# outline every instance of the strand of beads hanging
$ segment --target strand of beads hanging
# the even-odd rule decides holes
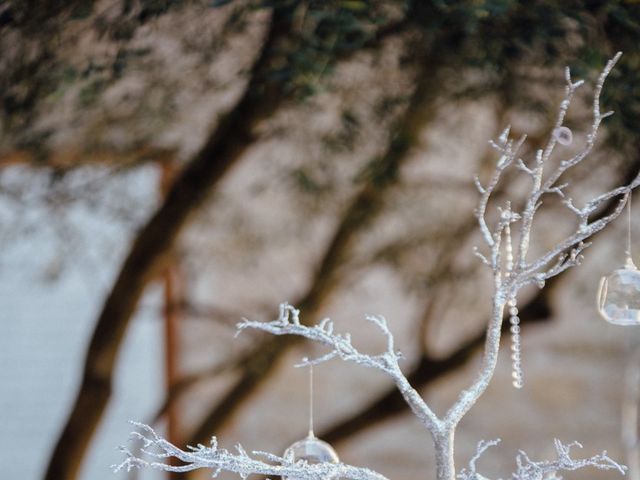
[[[523,373],[521,365],[521,350],[520,327],[520,320],[518,314],[517,302],[515,298],[511,298],[508,303],[509,308],[510,320],[511,343],[512,377],[513,379],[512,384],[515,388],[520,389],[523,387]]]
[[[508,302],[510,321],[511,343],[512,378],[513,378],[512,384],[516,389],[521,389],[523,385],[523,376],[521,364],[520,320],[518,316],[517,302],[515,297],[511,297]],[[514,265],[513,258],[513,252],[510,226],[508,222],[505,227],[505,257],[506,276],[509,277],[512,275]],[[511,207],[510,203],[507,203],[507,208],[504,210],[503,215],[507,214],[510,215]]]

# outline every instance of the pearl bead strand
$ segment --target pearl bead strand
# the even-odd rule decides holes
[[[511,297],[508,302],[510,321],[511,344],[512,378],[513,378],[512,385],[519,390],[523,387],[523,374],[521,364],[520,320],[518,316],[518,311],[516,297]],[[510,276],[513,269],[513,252],[511,238],[510,227],[508,223],[505,228],[506,240],[505,250],[506,256],[506,275]]]
[[[513,381],[512,383],[515,388],[520,389],[523,387],[523,374],[521,364],[520,320],[518,314],[518,310],[516,306],[516,299],[513,298],[508,301],[510,317],[511,347],[512,373]]]

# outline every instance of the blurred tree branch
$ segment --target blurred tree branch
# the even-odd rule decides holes
[[[270,116],[285,100],[294,97],[298,92],[291,88],[291,73],[281,76],[278,69],[295,49],[292,32],[293,7],[286,2],[274,6],[269,31],[264,40],[261,53],[253,68],[245,93],[233,109],[222,118],[202,149],[186,167],[171,188],[164,203],[138,235],[99,317],[88,351],[82,383],[75,404],[50,460],[46,478],[75,478],[84,453],[109,399],[113,367],[120,344],[137,303],[146,286],[161,269],[165,258],[185,224],[213,187],[254,140],[252,130],[258,122]],[[382,29],[363,44],[369,49],[388,36],[402,31],[406,24],[400,21]],[[344,60],[357,49],[342,51]]]
[[[283,12],[274,10],[262,50],[254,65],[251,77],[242,97],[233,109],[224,116],[197,155],[183,170],[170,188],[163,204],[138,234],[100,313],[87,354],[82,382],[75,403],[52,455],[46,474],[47,480],[71,479],[76,478],[85,452],[103,414],[110,397],[114,363],[127,327],[146,285],[157,277],[163,266],[164,259],[175,243],[180,232],[211,190],[253,141],[253,130],[257,122],[271,114],[284,98],[280,91],[280,86],[270,80],[269,75],[272,63],[279,54],[276,49],[277,44],[288,35],[289,25]]]
[[[379,159],[373,161],[365,179],[366,183],[354,198],[342,217],[328,245],[308,290],[296,303],[305,314],[306,319],[313,320],[338,284],[337,276],[358,235],[367,227],[382,207],[384,195],[397,181],[397,173],[422,129],[435,117],[435,104],[438,97],[439,65],[443,59],[443,39],[434,39],[420,60],[415,89],[402,118],[393,130],[386,150]],[[205,443],[212,432],[220,430],[243,405],[250,395],[268,380],[286,349],[299,342],[298,337],[268,337],[246,354],[241,362],[243,366],[243,373],[241,377],[212,409],[188,439],[189,444]]]

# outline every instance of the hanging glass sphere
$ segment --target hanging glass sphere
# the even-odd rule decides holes
[[[573,137],[572,132],[568,127],[564,126],[560,126],[554,130],[552,134],[556,141],[562,145],[571,145]]]
[[[599,312],[604,319],[612,324],[621,325],[640,325],[640,273],[629,256],[624,267],[616,270],[610,275],[601,279],[598,297],[598,308]]]
[[[286,449],[284,456],[285,458],[292,457],[293,461],[304,460],[310,464],[314,464],[327,462],[334,463],[338,463],[339,459],[337,453],[328,443],[316,438],[314,434],[310,432],[308,436],[304,439],[296,442]],[[287,477],[287,480],[300,480],[292,477]]]

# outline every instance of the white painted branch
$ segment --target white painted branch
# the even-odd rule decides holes
[[[280,307],[280,314],[277,320],[269,322],[262,322],[245,320],[237,325],[239,332],[248,328],[264,331],[276,335],[295,335],[303,337],[331,348],[329,353],[317,359],[304,361],[300,366],[320,363],[336,357],[362,365],[380,370],[392,378],[403,397],[414,413],[432,434],[440,431],[442,426],[440,421],[435,414],[427,405],[422,398],[409,383],[399,367],[398,360],[402,355],[395,350],[393,336],[388,328],[386,320],[380,316],[367,316],[366,319],[376,325],[382,332],[387,339],[387,349],[384,353],[376,355],[369,355],[361,353],[352,345],[349,334],[333,334],[333,323],[327,318],[311,328],[300,323],[299,316],[299,310],[284,302]]]
[[[508,126],[499,137],[498,142],[491,141],[490,144],[502,154],[497,163],[494,173],[488,185],[484,188],[476,177],[476,185],[481,194],[478,206],[475,213],[478,220],[480,229],[486,244],[490,247],[494,247],[494,235],[489,228],[486,218],[486,211],[490,198],[501,178],[503,172],[508,167],[516,160],[518,153],[526,138],[524,135],[514,144],[513,140],[508,139],[510,129]]]
[[[470,388],[462,391],[452,406],[447,412],[443,419],[443,421],[447,428],[454,429],[462,418],[471,408],[477,400],[484,392],[488,386],[496,367],[498,358],[504,309],[507,299],[504,287],[500,287],[494,298],[491,318],[487,330],[484,352],[482,359],[480,370]]]
[[[581,443],[573,442],[569,444],[564,444],[555,438],[554,443],[557,458],[553,460],[533,461],[525,452],[520,451],[516,459],[517,469],[510,477],[514,480],[539,480],[551,478],[561,478],[556,475],[560,472],[573,471],[590,467],[602,470],[615,470],[624,475],[626,471],[626,467],[617,463],[608,456],[606,451],[594,456],[583,459],[575,459],[571,457],[571,449],[575,447],[582,448]],[[477,451],[470,461],[468,468],[462,469],[458,476],[459,480],[486,480],[486,478],[478,473],[476,463],[489,448],[498,444],[500,440],[493,441],[482,441],[478,443]]]
[[[590,202],[599,205],[606,199],[614,198],[616,196],[622,196],[611,213],[589,224],[581,224],[575,232],[564,239],[557,244],[550,250],[542,255],[532,263],[527,265],[518,273],[516,281],[521,286],[531,283],[537,279],[546,279],[558,274],[564,270],[558,270],[553,268],[545,270],[552,261],[569,250],[577,248],[580,252],[585,246],[580,247],[580,244],[604,228],[616,218],[618,217],[623,210],[627,200],[629,192],[640,185],[640,173],[636,177],[629,185],[617,188],[598,197]],[[585,209],[590,210],[589,203]]]
[[[210,469],[214,478],[222,471],[235,473],[244,479],[253,474],[267,475],[287,478],[302,478],[312,480],[338,479],[367,480],[388,480],[384,476],[371,470],[340,463],[329,462],[310,464],[303,460],[295,460],[293,456],[283,457],[264,452],[254,451],[252,458],[240,444],[236,446],[237,454],[218,447],[216,437],[212,438],[210,447],[200,445],[187,451],[179,448],[160,436],[149,426],[139,423],[131,422],[140,430],[132,433],[132,437],[143,442],[142,452],[151,458],[159,461],[146,461],[136,456],[126,449],[120,448],[127,457],[121,464],[112,466],[114,472],[148,467],[171,472],[187,472],[199,469]],[[185,464],[180,466],[173,466],[163,462],[170,458],[176,458]],[[266,461],[259,460],[254,457],[263,457]]]
[[[562,189],[567,185],[555,185],[557,181],[564,172],[584,159],[593,147],[598,129],[603,117],[600,112],[599,99],[602,87],[608,75],[621,55],[617,54],[605,67],[599,77],[594,91],[593,110],[593,121],[586,145],[582,151],[569,160],[562,161],[545,181],[544,176],[544,166],[550,157],[557,142],[556,135],[552,133],[544,149],[536,151],[535,167],[527,168],[521,160],[515,160],[512,147],[513,141],[508,139],[509,129],[504,131],[495,147],[502,153],[490,182],[481,195],[476,213],[486,242],[491,249],[491,266],[494,276],[494,293],[491,319],[488,326],[484,353],[480,369],[470,388],[462,392],[442,420],[448,428],[454,428],[486,389],[494,373],[499,351],[504,308],[509,298],[515,298],[519,289],[533,282],[543,287],[545,280],[579,263],[581,251],[588,246],[585,241],[617,217],[622,210],[628,192],[640,183],[640,176],[628,186],[619,187],[588,202],[585,208],[590,213],[603,202],[618,195],[624,196],[612,213],[590,224],[579,226],[576,231],[532,263],[527,265],[526,258],[531,236],[534,217],[541,204],[540,197],[546,193],[562,194]],[[520,218],[512,213],[509,205],[500,211],[500,220],[493,231],[488,228],[485,217],[492,194],[505,168],[515,161],[516,167],[533,177],[533,184]],[[506,225],[520,220],[520,241],[513,268],[506,271],[501,262],[501,241]],[[575,91],[583,82],[573,82],[567,69],[566,74],[567,87],[556,121],[555,130],[561,127]],[[583,210],[576,209],[569,200],[568,204],[582,215]],[[555,260],[555,265],[548,266]]]
[[[558,193],[567,184],[560,186],[555,185],[564,172],[581,162],[593,149],[600,125],[605,116],[600,113],[600,95],[607,77],[621,56],[619,51],[607,64],[601,73],[595,86],[593,100],[593,120],[590,132],[587,137],[587,142],[581,151],[568,160],[561,161],[559,165],[549,176],[545,181],[543,178],[544,166],[552,154],[557,143],[556,135],[552,133],[543,151],[539,151],[536,160],[536,166],[533,185],[523,213],[523,219],[520,231],[520,243],[516,259],[516,264],[518,269],[524,268],[530,240],[533,219],[540,204],[540,197],[546,193]],[[561,127],[572,99],[577,88],[581,86],[583,82],[572,82],[569,69],[567,67],[566,74],[567,85],[564,98],[560,106],[555,126],[554,132]]]

